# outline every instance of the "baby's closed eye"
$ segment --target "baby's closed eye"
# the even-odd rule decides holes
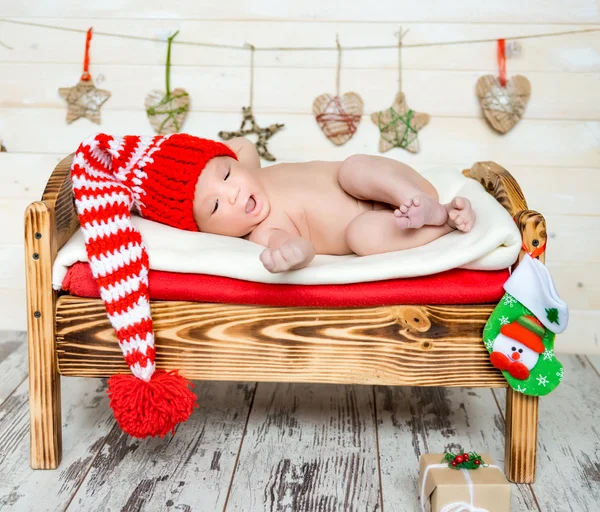
[[[215,205],[213,209],[212,213],[215,213],[217,210],[219,205],[218,198],[215,202]],[[225,181],[229,178],[231,171],[229,168],[224,178],[224,182]]]

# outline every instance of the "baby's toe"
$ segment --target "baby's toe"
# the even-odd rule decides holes
[[[410,218],[406,217],[401,217],[396,219],[397,226],[401,229],[409,229],[411,224]]]
[[[466,222],[462,224],[457,228],[461,231],[464,232],[466,232],[465,233],[470,231],[472,226],[471,223],[467,222]]]
[[[460,213],[456,210],[451,210],[448,215],[451,221],[456,221],[459,214]]]
[[[408,205],[405,203],[400,206],[400,211],[402,214],[406,214],[408,212],[411,205],[410,204]]]
[[[460,210],[464,209],[465,205],[465,199],[461,197],[455,197],[452,202],[452,205],[456,208]]]
[[[412,204],[414,204],[416,206],[420,206],[421,202],[421,198],[420,196],[416,196],[412,198]]]

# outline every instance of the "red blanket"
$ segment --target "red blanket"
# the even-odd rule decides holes
[[[456,269],[437,274],[421,277],[339,285],[307,285],[267,284],[211,275],[178,273],[149,270],[149,291],[151,299],[277,306],[320,307],[357,307],[402,304],[469,304],[498,302],[503,294],[503,285],[509,276],[509,271],[480,271]],[[71,295],[85,297],[99,297],[99,291],[88,263],[78,262],[70,268],[63,282],[63,289]]]

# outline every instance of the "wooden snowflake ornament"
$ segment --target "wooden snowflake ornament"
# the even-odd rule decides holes
[[[239,130],[235,131],[222,131],[218,132],[219,137],[226,141],[236,137],[245,137],[249,135],[257,135],[257,140],[255,146],[260,157],[268,161],[274,161],[277,159],[269,152],[267,145],[269,139],[285,126],[279,123],[272,124],[265,128],[261,128],[256,122],[251,106],[242,108],[243,116],[243,120]]]

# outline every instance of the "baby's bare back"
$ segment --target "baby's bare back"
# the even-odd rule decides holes
[[[389,208],[389,205],[360,200],[347,193],[338,183],[338,173],[342,162],[311,161],[302,163],[284,163],[261,169],[258,172],[271,204],[270,214],[262,223],[260,227],[277,228],[289,231],[291,222],[300,236],[311,241],[317,253],[337,255],[351,254],[352,252],[345,240],[346,227],[357,216],[365,211]]]

